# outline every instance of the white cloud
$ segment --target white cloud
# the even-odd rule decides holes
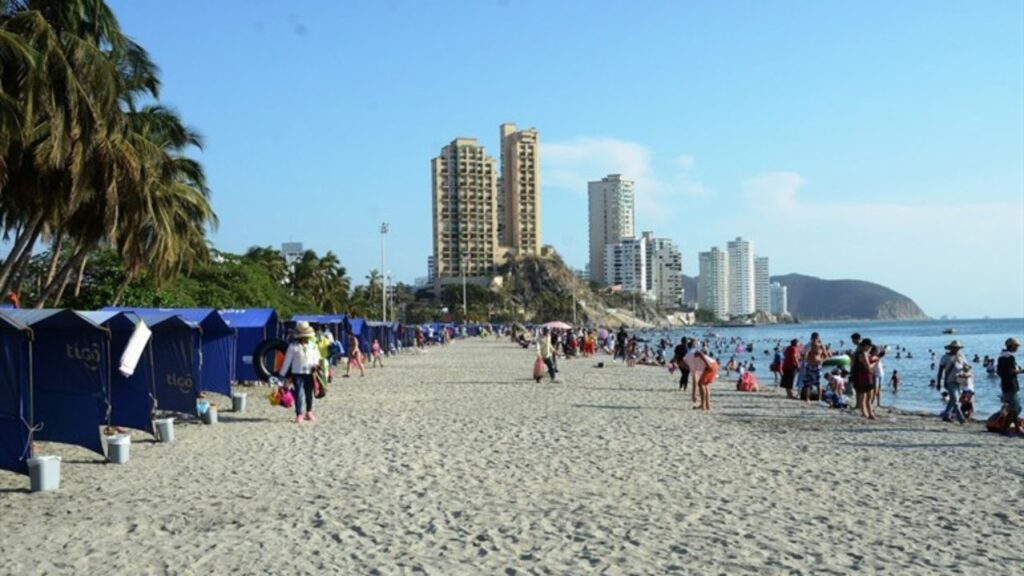
[[[604,137],[582,137],[567,141],[542,143],[541,156],[543,185],[545,189],[552,188],[566,190],[586,198],[587,182],[599,179],[609,174],[620,174],[636,183],[636,197],[638,220],[648,220],[658,224],[671,220],[677,208],[682,208],[687,200],[706,197],[712,194],[712,190],[694,178],[696,162],[693,156],[684,154],[677,157],[673,163],[674,172],[666,176],[656,172],[650,148],[636,142]]]
[[[738,215],[724,224],[727,229],[737,231],[754,242],[758,253],[772,258],[772,273],[799,272],[831,278],[854,278],[877,282],[910,296],[931,315],[954,314],[965,316],[992,314],[1024,315],[1024,224],[1024,203],[963,201],[959,203],[909,204],[897,201],[857,203],[855,198],[836,201],[804,200],[800,194],[808,182],[797,172],[769,172],[742,181],[744,204]]]

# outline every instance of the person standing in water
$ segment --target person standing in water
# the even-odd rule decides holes
[[[943,386],[948,393],[947,408],[944,420],[952,421],[954,415],[961,424],[965,423],[965,418],[962,412],[960,404],[960,385],[957,377],[964,369],[967,363],[961,352],[963,347],[958,340],[954,340],[944,348],[948,351],[940,360],[936,379],[940,386]]]
[[[1006,407],[1007,413],[1003,434],[1010,434],[1010,427],[1019,421],[1021,414],[1021,403],[1019,395],[1019,380],[1018,375],[1022,373],[1024,369],[1017,364],[1015,354],[1019,348],[1021,342],[1015,338],[1008,338],[1005,343],[1005,348],[998,357],[996,364],[996,371],[1000,378],[1002,396],[1002,400]]]

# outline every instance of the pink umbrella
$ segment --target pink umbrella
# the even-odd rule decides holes
[[[572,326],[564,322],[560,321],[552,321],[542,325],[546,328],[551,329],[567,330],[572,328]]]

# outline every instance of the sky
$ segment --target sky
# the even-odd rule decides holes
[[[389,222],[386,268],[396,281],[411,282],[424,275],[432,246],[430,159],[456,136],[477,137],[496,157],[500,122],[539,129],[541,142],[542,235],[571,265],[582,269],[587,260],[587,182],[616,172],[636,182],[637,229],[673,239],[682,251],[684,274],[697,275],[697,253],[741,235],[771,261],[771,272],[866,280],[883,284],[914,299],[932,317],[1024,317],[1024,4],[1020,0],[952,1],[695,1],[471,0],[429,1],[109,0],[125,31],[149,50],[162,70],[162,98],[205,136],[206,146],[198,156],[207,170],[220,227],[211,237],[218,249],[233,252],[290,241],[338,255],[356,284],[380,264],[380,222]]]

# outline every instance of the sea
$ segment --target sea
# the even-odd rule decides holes
[[[711,340],[715,355],[723,366],[732,355],[737,361],[754,362],[755,374],[762,385],[772,386],[773,376],[769,369],[776,345],[782,349],[795,337],[805,346],[812,332],[818,332],[824,342],[837,352],[846,351],[850,345],[849,336],[856,331],[877,346],[889,345],[890,349],[883,358],[884,378],[882,405],[910,411],[939,413],[944,407],[938,390],[929,387],[930,380],[936,378],[938,363],[947,344],[955,338],[964,346],[963,355],[972,364],[976,390],[974,419],[983,420],[1000,408],[1000,384],[997,376],[987,374],[981,363],[985,356],[997,357],[1003,348],[1005,340],[1012,336],[1024,341],[1024,319],[975,319],[969,320],[877,321],[812,322],[744,327],[694,327],[664,331],[653,330],[644,332],[644,337],[653,343],[664,337],[676,344],[683,335],[700,339],[715,334]],[[893,370],[899,370],[901,383],[898,394],[892,394],[890,380]],[[739,343],[753,345],[753,353],[736,350]],[[1018,352],[1018,363],[1024,364],[1024,352]]]

